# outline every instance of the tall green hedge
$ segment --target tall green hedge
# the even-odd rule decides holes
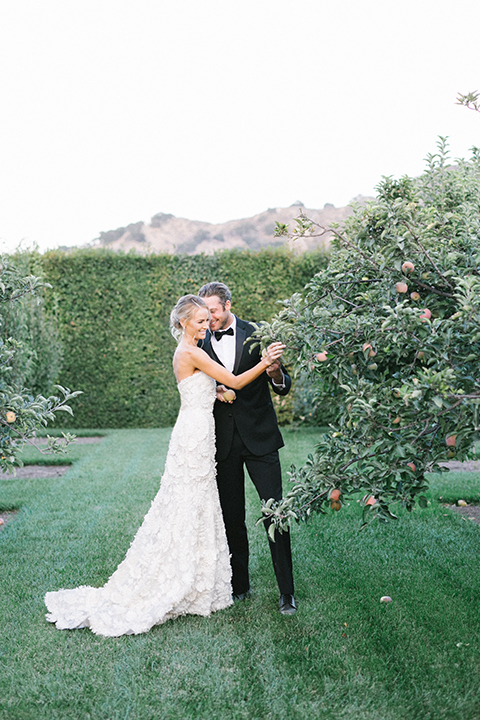
[[[63,366],[59,379],[61,385],[84,392],[75,403],[73,419],[61,418],[76,427],[147,427],[172,425],[178,412],[179,398],[172,370],[172,359],[175,343],[169,332],[169,314],[178,297],[184,294],[197,292],[202,284],[214,280],[226,282],[232,290],[234,313],[248,320],[269,320],[278,308],[277,301],[301,290],[315,272],[327,264],[327,256],[323,253],[296,255],[283,250],[266,250],[258,252],[226,251],[211,256],[155,255],[144,257],[101,250],[67,252],[51,251],[42,258],[45,279],[54,287],[47,295],[47,307],[54,308],[59,321],[63,350]],[[278,407],[280,413],[289,411],[285,404]]]

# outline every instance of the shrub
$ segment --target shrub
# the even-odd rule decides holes
[[[45,286],[39,277],[31,275],[24,276],[6,255],[0,257],[0,456],[0,470],[13,470],[14,465],[22,464],[17,455],[27,441],[33,444],[36,431],[55,419],[55,413],[61,411],[72,412],[68,402],[80,393],[72,393],[67,389],[56,385],[62,397],[54,396],[46,397],[39,395],[35,396],[18,382],[33,372],[29,362],[35,349],[31,347],[26,360],[16,360],[22,354],[22,345],[17,338],[11,336],[7,329],[25,331],[33,326],[28,326],[29,314],[24,324],[22,318],[21,304],[27,302],[27,309],[30,298],[37,296]],[[40,449],[42,453],[61,452],[74,436],[64,435],[63,440],[50,438],[48,446]]]
[[[61,367],[63,351],[59,336],[54,300],[52,304],[52,313],[45,313],[43,273],[40,254],[35,252],[16,253],[11,259],[20,282],[24,282],[21,278],[31,275],[39,279],[34,292],[25,292],[16,302],[5,302],[2,307],[2,323],[0,329],[0,336],[5,343],[12,336],[18,344],[17,350],[10,360],[9,383],[15,385],[29,388],[32,393],[45,395],[51,393],[54,384],[58,379]]]

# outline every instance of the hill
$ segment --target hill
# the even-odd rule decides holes
[[[91,247],[103,247],[126,252],[133,250],[139,254],[160,253],[211,254],[218,250],[235,248],[257,250],[267,247],[278,247],[288,243],[295,251],[302,252],[328,246],[330,241],[330,233],[321,238],[301,238],[292,241],[273,237],[276,223],[290,223],[303,211],[309,218],[323,226],[328,226],[335,222],[342,224],[345,219],[352,211],[351,206],[337,208],[328,202],[322,210],[305,208],[299,201],[286,208],[271,208],[253,217],[235,220],[217,224],[178,218],[170,214],[158,213],[152,217],[150,223],[140,221],[118,229],[100,233],[99,237],[92,242]],[[351,202],[366,203],[370,198],[359,196]]]

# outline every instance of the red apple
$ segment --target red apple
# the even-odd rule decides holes
[[[419,293],[415,291],[410,294],[410,298],[415,301],[419,301],[421,297]]]
[[[450,447],[455,447],[456,443],[456,434],[445,437],[447,438],[446,439],[446,445]]]
[[[408,287],[406,283],[402,282],[397,282],[395,286],[397,292],[401,294],[405,293],[408,291]]]
[[[409,272],[413,272],[414,268],[414,264],[412,262],[408,261],[407,261],[402,264],[402,272],[406,273]]]
[[[333,489],[330,495],[330,500],[334,502],[338,501],[340,497],[341,493],[341,492],[338,488],[334,488],[336,489]]]
[[[321,362],[325,362],[327,359],[327,355],[325,352],[321,352],[316,355],[316,357],[317,361]]]
[[[430,319],[432,314],[430,310],[427,308],[425,308],[420,316],[419,316],[423,323],[426,319]]]
[[[415,463],[411,462],[407,463],[407,466],[411,468],[414,473],[416,471],[416,467]]]

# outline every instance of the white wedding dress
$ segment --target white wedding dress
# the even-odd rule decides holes
[[[178,386],[181,397],[181,409],[171,436],[165,469],[160,488],[124,559],[105,585],[100,588],[87,587],[49,592],[44,596],[48,612],[46,618],[60,629],[89,627],[94,633],[105,636],[143,633],[155,625],[184,614],[208,616],[212,612],[232,605],[231,572],[228,548],[216,484],[215,467],[215,435],[213,415],[213,405],[215,398],[215,381],[200,371],[180,382]]]

